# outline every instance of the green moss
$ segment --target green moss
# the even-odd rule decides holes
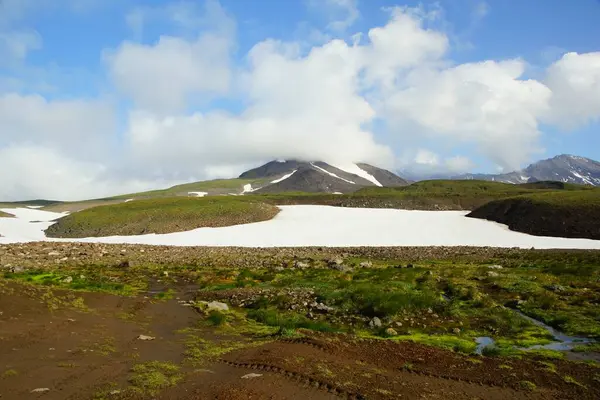
[[[227,315],[219,311],[213,310],[211,311],[210,311],[207,317],[208,321],[210,321],[211,325],[218,326],[222,325],[227,322]]]
[[[14,369],[8,369],[2,373],[2,377],[5,378],[13,377],[18,375],[18,371]]]
[[[52,225],[45,233],[50,237],[58,237],[73,238],[122,235],[136,235],[154,233],[169,233],[189,230],[202,227],[220,227],[268,220],[274,217],[279,211],[276,207],[262,203],[226,197],[218,198],[179,198],[158,198],[96,207],[73,213],[60,219],[57,223]]]
[[[591,344],[583,344],[575,346],[572,350],[574,352],[600,352],[600,343],[593,343]]]
[[[537,363],[542,366],[543,366],[546,371],[554,373],[557,372],[556,365],[548,361],[538,361]]]
[[[158,293],[153,297],[158,300],[165,301],[173,299],[175,297],[176,291],[172,289],[168,289],[168,290]]]
[[[156,361],[153,361],[142,364],[138,364],[133,367],[130,376],[128,380],[131,386],[130,389],[135,392],[144,395],[150,395],[154,396],[162,390],[176,385],[182,378],[180,371],[180,367],[172,363]]]
[[[473,340],[460,338],[460,337],[445,335],[430,335],[417,333],[419,334],[404,335],[400,335],[393,338],[392,340],[402,340],[431,345],[448,349],[455,351],[469,354],[474,352],[477,345]]]
[[[566,375],[562,377],[563,378],[565,382],[576,385],[581,387],[585,387],[585,385],[584,385],[579,382],[574,378],[572,376]]]
[[[537,386],[532,382],[524,380],[519,382],[519,386],[523,389],[529,391],[535,391],[537,388]]]

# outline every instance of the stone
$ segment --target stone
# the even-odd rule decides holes
[[[300,261],[295,261],[294,264],[295,267],[300,269],[304,269],[309,268],[310,265],[308,263]]]
[[[343,263],[343,259],[339,258],[334,258],[336,259],[331,260],[331,263],[337,265],[342,265]]]
[[[339,271],[344,273],[348,273],[353,272],[353,268],[350,267],[342,264],[333,264],[331,267],[331,268]]]
[[[72,283],[73,279],[71,276],[69,276],[67,277],[61,281],[64,283]]]
[[[252,379],[257,378],[263,376],[262,374],[251,373],[246,375],[245,375],[240,378],[244,379]]]
[[[397,327],[401,327],[404,325],[402,323],[398,321],[399,322],[395,322],[395,324]]]
[[[53,252],[49,252],[48,255],[48,256],[52,257],[55,257],[60,256],[60,253],[55,251],[51,251]]]
[[[224,303],[215,301],[210,302],[206,303],[206,307],[207,311],[228,311],[229,309],[228,305]]]
[[[387,328],[385,331],[386,335],[389,336],[396,336],[397,334],[396,330],[395,330],[392,328]]]
[[[456,334],[460,334],[461,330],[460,328],[453,328],[453,333]]]
[[[487,267],[490,269],[503,269],[503,266],[499,265],[491,265]]]
[[[373,263],[370,261],[364,261],[359,264],[359,266],[362,268],[371,268],[373,267]]]
[[[168,271],[163,271],[163,275],[166,277],[170,276],[169,275]]]
[[[369,326],[373,328],[378,328],[382,326],[382,322],[381,321],[378,317],[374,317],[369,323]]]
[[[19,266],[12,266],[9,268],[10,272],[15,273],[21,273],[26,271],[27,270],[23,267]]]
[[[556,284],[553,284],[548,287],[549,290],[555,292],[563,292],[567,290],[564,286]]]
[[[48,388],[36,388],[31,391],[31,393],[44,393],[50,391],[50,389]]]
[[[492,271],[488,271],[487,274],[488,277],[498,277],[500,274],[496,272]]]
[[[334,308],[326,305],[323,303],[319,303],[313,308],[315,308],[319,311],[325,312],[326,313],[334,310]]]
[[[148,341],[155,340],[155,337],[144,335],[139,335],[137,339],[140,340],[144,341]]]

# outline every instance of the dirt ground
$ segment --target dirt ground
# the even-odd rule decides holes
[[[191,307],[183,306],[181,301],[193,299],[193,290],[180,290],[172,299],[160,301],[144,296],[126,297],[97,293],[70,292],[0,281],[0,396],[1,400],[26,398],[67,399],[326,399],[347,398],[362,399],[600,399],[599,369],[588,365],[555,360],[556,372],[548,371],[537,361],[469,356],[413,343],[381,340],[365,340],[339,334],[319,334],[306,332],[301,338],[262,338],[252,345],[230,351],[205,352],[191,364],[185,349],[190,343],[189,329],[195,329],[193,340],[208,344],[223,340],[222,334],[211,328],[196,329],[204,318]],[[130,390],[136,366],[152,361],[167,362],[180,367],[181,379],[174,385],[158,392],[137,394]],[[233,339],[240,343],[256,339],[238,336]],[[154,340],[139,340],[139,335],[152,336]],[[564,376],[571,376],[576,383],[567,382]]]

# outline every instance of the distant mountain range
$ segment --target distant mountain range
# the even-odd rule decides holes
[[[240,175],[239,179],[259,179],[263,182],[260,187],[255,188],[250,185],[244,188],[244,192],[265,193],[294,192],[311,192],[344,193],[353,192],[361,188],[371,186],[384,186],[389,187],[406,186],[409,182],[387,170],[363,163],[338,165],[332,165],[321,161],[307,162],[291,160],[272,161],[262,166],[245,172]]]
[[[451,177],[451,179],[472,179],[494,181],[516,184],[544,181],[557,181],[568,183],[587,185],[600,186],[600,162],[587,158],[571,155],[564,154],[552,158],[539,161],[530,165],[524,169],[504,174],[467,174]]]
[[[482,174],[472,173],[456,175],[446,174],[423,175],[413,174],[409,171],[403,171],[401,175],[412,181],[435,179],[476,180],[494,181],[514,184],[529,183],[543,181],[557,181],[568,183],[587,185],[600,186],[600,162],[588,158],[564,154],[554,157],[536,162],[521,170],[511,172],[502,174]]]

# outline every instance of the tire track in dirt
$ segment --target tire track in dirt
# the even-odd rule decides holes
[[[216,360],[220,362],[233,367],[276,373],[292,381],[332,394],[337,395],[338,397],[350,400],[366,400],[365,396],[359,393],[349,391],[332,384],[306,375],[291,371],[285,369],[271,364],[255,363],[239,363],[221,359]]]
[[[476,385],[507,389],[514,389],[516,388],[503,384],[499,384],[490,380],[476,380],[444,374],[436,374],[423,370],[403,368],[398,368],[395,370],[431,378],[435,378]],[[308,337],[301,337],[303,338],[283,339],[279,339],[278,342],[289,344],[299,344],[306,345],[329,354],[334,354],[334,351],[329,344],[325,344],[316,339]],[[368,340],[362,339],[360,342],[368,343]]]

